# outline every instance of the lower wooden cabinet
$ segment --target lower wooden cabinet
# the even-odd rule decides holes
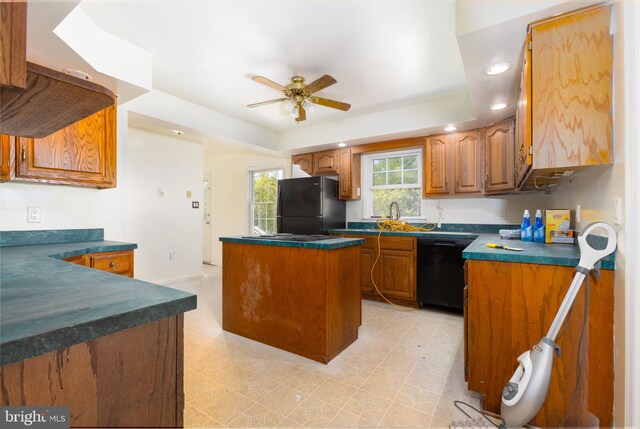
[[[575,267],[474,260],[468,260],[468,269],[465,342],[468,368],[468,389],[482,394],[482,408],[493,413],[500,413],[502,391],[516,368],[518,356],[536,344],[547,332],[575,274]],[[541,409],[530,423],[539,427],[557,427],[571,408],[563,427],[611,427],[613,423],[613,383],[614,343],[613,320],[614,313],[613,292],[614,270],[601,270],[601,280],[591,276],[589,313],[582,347],[581,370],[578,370],[579,346],[584,321],[586,284],[581,288],[574,305],[573,314],[565,332],[557,341],[562,353],[554,361],[548,395]],[[580,383],[575,401],[573,399],[579,373]]]
[[[69,262],[112,273],[126,276],[133,277],[134,273],[134,257],[133,250],[126,250],[122,251],[106,252],[96,253],[92,253],[81,255],[66,259],[65,260]]]
[[[378,237],[374,235],[365,235],[349,234],[343,236],[351,238],[362,238],[366,241],[361,247],[361,289],[363,298],[381,300],[372,282],[372,277],[380,292],[387,297],[402,304],[417,305],[416,296],[416,275],[417,271],[416,254],[416,237],[380,236],[380,255],[378,259]]]

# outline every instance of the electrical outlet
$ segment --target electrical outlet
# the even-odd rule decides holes
[[[176,258],[176,253],[175,251],[171,251],[169,254],[169,260],[175,260]]]
[[[30,223],[40,223],[41,221],[41,209],[38,207],[28,207],[28,213],[27,222]]]

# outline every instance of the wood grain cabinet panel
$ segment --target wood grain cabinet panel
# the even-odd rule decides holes
[[[292,165],[297,165],[305,172],[310,175],[313,175],[313,154],[309,153],[310,154],[304,154],[296,155],[292,156]]]
[[[373,275],[376,284],[380,284],[379,278],[379,274],[380,270],[378,269],[372,273],[373,264],[376,258],[376,253],[373,249],[361,248],[361,292],[372,294],[376,293],[371,279]]]
[[[482,146],[483,138],[481,130],[472,130],[472,131],[456,133],[453,147],[454,155],[454,163],[455,185],[454,190],[456,194],[473,194],[482,192],[483,158],[483,153]]]
[[[0,367],[0,406],[36,406],[41,405],[70,406],[70,427],[182,427],[184,402],[183,381],[183,315],[180,314],[100,337],[95,339]]]
[[[44,138],[40,139],[16,137],[16,150],[18,158],[16,162],[16,179],[19,180],[102,188],[111,188],[116,186],[116,106],[114,105]]]
[[[612,38],[610,29],[611,7],[607,5],[586,8],[531,24],[528,31],[516,116],[516,139],[515,182],[518,189],[539,189],[545,185],[562,183],[563,179],[562,173],[569,170],[578,171],[589,166],[613,163],[612,105],[612,77],[613,73]]]
[[[339,198],[345,200],[359,200],[361,196],[360,188],[361,184],[361,154],[352,154],[351,148],[346,148],[338,150],[339,158],[338,174],[339,176]]]
[[[382,249],[379,262],[381,265],[382,270],[379,287],[380,291],[386,296],[414,301],[416,297],[416,257],[415,252],[411,251],[392,250]]]
[[[517,366],[517,357],[537,343],[547,332],[575,274],[574,267],[474,260],[468,260],[468,277],[465,349],[468,354],[468,388],[483,395],[483,409],[496,413],[500,413],[501,393]],[[530,423],[539,427],[558,427],[571,406],[571,409],[563,427],[611,427],[613,420],[613,323],[614,297],[613,292],[614,270],[602,270],[600,281],[592,276],[590,290],[590,305],[582,352],[582,370],[578,370],[579,345],[585,314],[586,285],[582,287],[576,299],[572,318],[565,333],[557,340],[562,352],[555,358],[548,395],[541,409]],[[575,402],[572,406],[572,400],[579,372],[581,379]]]
[[[514,190],[514,125],[513,118],[493,125],[485,129],[485,134],[484,144],[485,152],[485,173],[484,185],[486,194],[510,192]]]
[[[26,68],[26,39],[27,17],[27,2],[0,2],[0,85],[13,87],[24,88],[26,84],[27,73]]]
[[[329,150],[327,151],[317,152],[313,153],[313,175],[328,174],[338,174],[338,150]]]
[[[15,174],[15,148],[14,139],[12,136],[0,134],[0,182],[12,180]]]
[[[451,193],[449,181],[450,170],[448,153],[450,137],[449,135],[440,135],[438,136],[431,136],[426,138],[423,174],[424,180],[423,192],[424,196],[437,195],[446,195]]]

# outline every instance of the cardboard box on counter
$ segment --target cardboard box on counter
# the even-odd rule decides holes
[[[552,236],[556,236],[559,237],[568,235],[571,228],[571,214],[569,209],[547,209],[545,212],[545,243],[552,244]]]

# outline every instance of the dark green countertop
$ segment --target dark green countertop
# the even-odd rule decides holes
[[[574,245],[525,242],[518,240],[502,240],[497,234],[454,232],[421,232],[382,232],[386,236],[410,236],[430,238],[474,239],[473,243],[464,249],[462,256],[466,259],[526,263],[548,265],[575,266],[579,263],[580,253],[578,246]],[[328,231],[332,234],[378,235],[379,229],[337,229]],[[525,249],[520,252],[486,247],[486,243],[494,243]],[[602,269],[615,269],[615,253],[602,260]]]
[[[0,248],[0,366],[56,350],[129,328],[189,311],[196,308],[196,295],[157,285],[69,263],[61,259],[88,253],[133,249],[138,248],[136,244],[107,241],[72,242],[35,245],[14,245]]]
[[[350,238],[332,238],[324,240],[303,242],[304,241],[281,240],[257,239],[240,236],[233,236],[229,237],[219,237],[220,242],[227,243],[250,244],[283,247],[292,247],[310,249],[330,250],[364,244],[364,239]]]

